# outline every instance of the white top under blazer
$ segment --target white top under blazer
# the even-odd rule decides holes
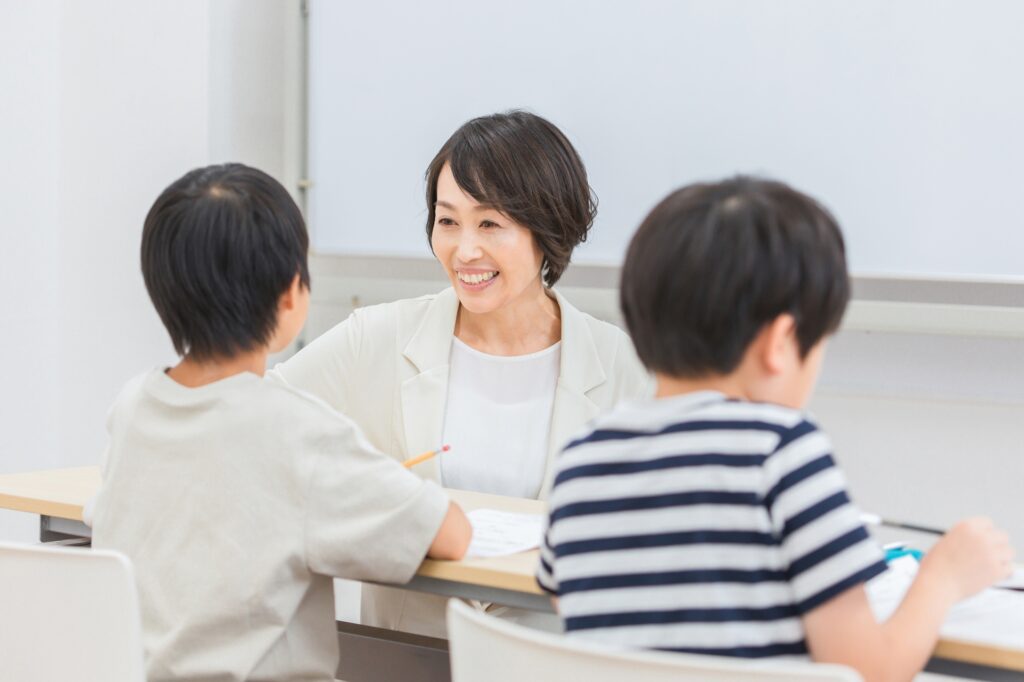
[[[482,352],[455,338],[452,346],[443,440],[452,449],[440,457],[442,484],[446,487],[523,498],[538,498],[545,477],[547,448],[552,410],[560,363],[560,342],[537,352],[514,356],[498,356]]]

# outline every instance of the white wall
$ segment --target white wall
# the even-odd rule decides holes
[[[1019,485],[1024,478],[1024,362],[1024,338],[993,338],[981,336],[880,333],[847,329],[830,343],[820,383],[809,408],[830,435],[856,502],[864,509],[889,518],[945,528],[964,516],[989,515],[1009,531],[1018,551],[1024,551],[1024,507],[1020,504]]]
[[[61,101],[58,133],[60,162],[59,205],[59,402],[60,464],[94,464],[105,443],[104,414],[122,384],[132,375],[174,358],[172,348],[146,294],[139,266],[139,248],[142,223],[149,206],[164,187],[188,169],[207,163],[208,156],[208,10],[203,0],[169,3],[110,0],[85,3],[70,1],[61,4],[59,82]]]
[[[286,166],[284,123],[291,110],[285,101],[284,49],[286,29],[298,3],[270,0],[96,1],[0,2],[0,127],[4,132],[4,162],[0,167],[0,279],[5,294],[0,300],[0,357],[7,361],[0,391],[0,473],[96,463],[105,443],[104,414],[122,384],[136,373],[174,360],[173,350],[144,290],[138,255],[142,223],[149,206],[165,186],[191,168],[215,161],[238,160],[256,165],[281,178]],[[27,514],[0,513],[0,539],[32,540],[38,522]]]
[[[218,0],[209,4],[209,94],[208,109],[210,162],[240,162],[260,168],[280,179],[284,171],[286,155],[284,133],[288,109],[286,76],[289,63],[288,44],[285,38],[285,28],[294,9],[293,3],[276,0]]]
[[[0,127],[4,160],[0,165],[0,295],[0,357],[5,365],[0,388],[0,470],[9,471],[28,466],[52,466],[56,461],[59,440],[56,425],[57,368],[54,362],[59,346],[57,339],[57,281],[58,207],[53,197],[59,178],[57,138],[59,93],[58,80],[59,59],[56,26],[59,14],[56,2],[0,2]],[[28,534],[32,521],[25,514],[0,514],[0,538]]]

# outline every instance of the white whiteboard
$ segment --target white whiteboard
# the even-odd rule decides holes
[[[512,2],[385,0],[361,3],[314,0],[309,15],[309,216],[315,249],[327,253],[429,256],[424,234],[423,171],[439,147],[462,122],[476,115],[526,107],[561,126],[581,153],[601,204],[591,238],[575,255],[578,262],[619,264],[634,228],[659,198],[684,183],[742,172],[771,175],[817,196],[837,214],[846,234],[852,270],[856,273],[1016,279],[1024,270],[1024,1],[794,0],[767,2],[728,0],[519,0]]]

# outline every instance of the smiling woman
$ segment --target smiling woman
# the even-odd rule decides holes
[[[447,442],[452,450],[412,469],[422,476],[448,487],[530,498],[544,497],[550,486],[554,459],[561,446],[592,417],[622,400],[648,395],[653,387],[624,331],[579,312],[552,288],[568,265],[574,247],[585,239],[597,209],[581,159],[566,137],[549,121],[524,111],[476,118],[461,126],[443,146],[426,171],[427,232],[432,250],[453,285],[439,294],[360,309],[273,372],[290,384],[312,392],[355,421],[376,447],[402,461]],[[367,585],[363,592],[363,623],[444,637],[444,599]]]

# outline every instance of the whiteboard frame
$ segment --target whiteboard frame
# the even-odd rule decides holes
[[[842,330],[1024,339],[1024,283],[964,278],[949,280],[906,277],[852,276],[853,298],[843,322]],[[310,260],[314,280],[313,301],[322,305],[352,308],[436,292],[450,284],[434,258],[324,254],[316,253]],[[622,325],[618,299],[619,266],[572,264],[556,286],[582,309],[598,317]]]

